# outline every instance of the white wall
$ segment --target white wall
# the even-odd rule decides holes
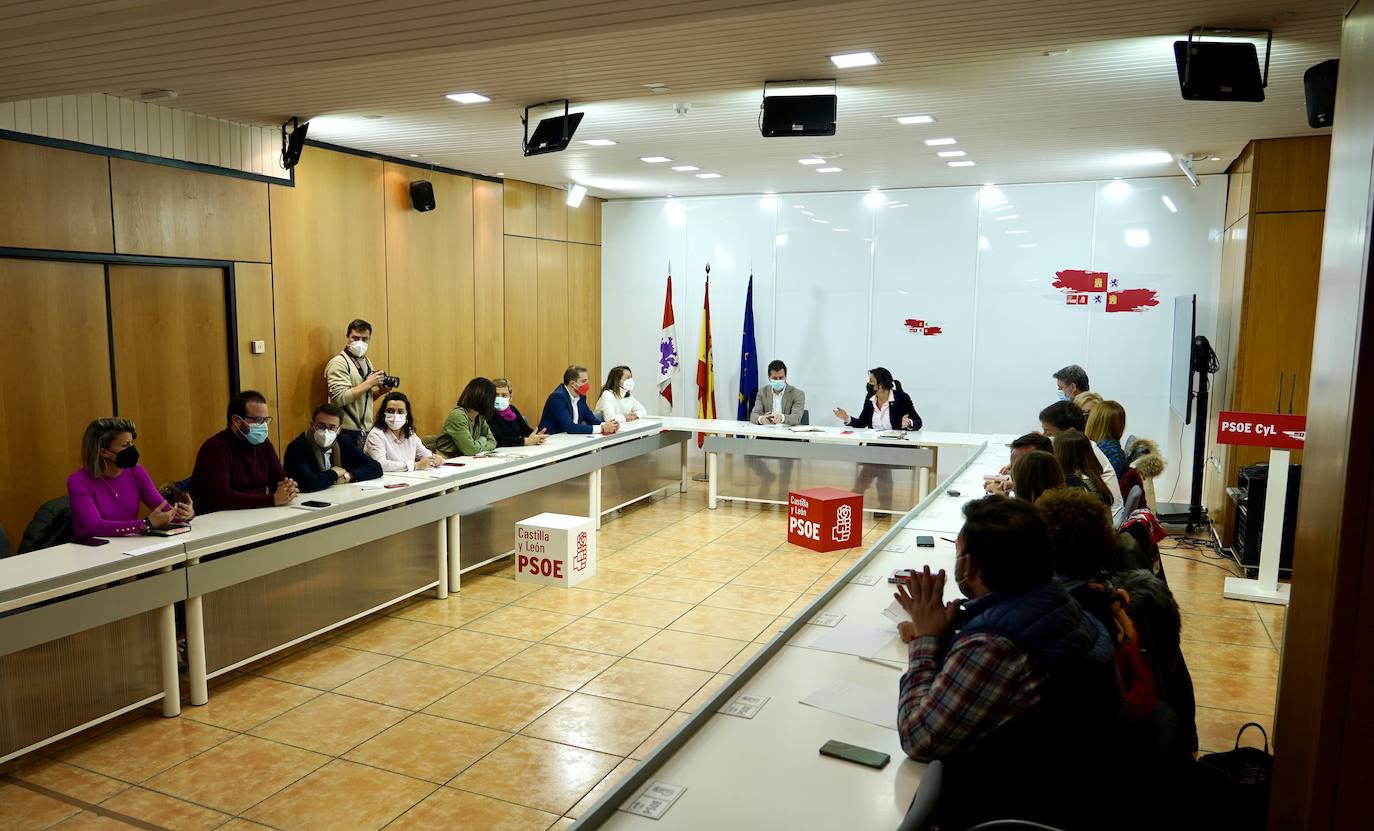
[[[883,364],[907,387],[930,430],[1021,432],[1038,428],[1037,412],[1056,397],[1051,372],[1070,362],[1084,365],[1096,390],[1123,403],[1128,413],[1128,432],[1156,439],[1170,456],[1171,468],[1158,484],[1161,499],[1187,492],[1192,435],[1167,408],[1174,296],[1199,295],[1198,332],[1214,340],[1226,177],[1209,175],[1196,190],[1182,177],[1091,182],[883,191],[882,198],[862,192],[615,201],[603,206],[602,364],[628,363],[640,380],[641,398],[651,410],[667,411],[653,389],[666,271],[671,260],[682,369],[674,385],[675,415],[695,415],[695,375],[706,262],[711,264],[711,303],[718,411],[724,419],[735,416],[745,286],[752,269],[760,370],[775,356],[788,362],[790,380],[806,391],[813,421],[833,424],[832,407],[860,408],[867,368]],[[1103,306],[1072,307],[1052,284],[1059,269],[1105,271],[1123,287],[1158,291],[1159,305],[1138,313],[1106,313]],[[912,317],[941,326],[938,336],[912,335],[902,323]]]

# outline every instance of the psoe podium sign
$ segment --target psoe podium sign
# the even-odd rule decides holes
[[[1273,413],[1232,412],[1224,411],[1219,414],[1217,440],[1219,444],[1253,446],[1290,450],[1302,450],[1305,443],[1305,416]]]
[[[789,494],[788,542],[819,552],[829,552],[858,546],[862,538],[862,495],[831,488],[812,488],[806,490],[794,491]]]
[[[516,581],[564,587],[573,587],[595,575],[595,532],[593,520],[583,517],[550,513],[543,513],[516,523],[515,540]]]

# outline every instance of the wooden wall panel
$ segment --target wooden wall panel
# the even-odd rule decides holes
[[[1219,291],[1215,350],[1219,365],[1229,369],[1214,376],[1208,418],[1208,459],[1216,459],[1215,466],[1210,462],[1204,465],[1203,504],[1209,507],[1214,522],[1218,523],[1220,536],[1224,544],[1230,544],[1235,507],[1224,491],[1230,483],[1232,445],[1216,444],[1218,413],[1232,409],[1231,404],[1244,298],[1244,282],[1249,250],[1249,214],[1241,214],[1240,219],[1227,230],[1223,238],[1222,270]]]
[[[562,372],[571,362],[586,365],[586,359],[570,353],[570,328],[591,323],[571,319],[568,284],[568,244],[555,241],[537,240],[537,277],[538,365],[541,382],[552,388],[560,381]]]
[[[504,234],[509,235],[531,237],[536,236],[536,185],[530,183],[513,180],[505,180],[503,188],[504,210]]]
[[[601,202],[591,197],[586,197],[578,208],[567,208],[567,239],[571,242],[590,244],[600,244],[598,221]]]
[[[279,401],[272,408],[283,421],[282,437],[294,435],[298,425],[305,425],[313,406],[325,400],[323,365],[343,348],[346,324],[355,317],[367,320],[375,327],[369,357],[378,369],[389,369],[384,232],[385,222],[381,161],[311,147],[296,169],[296,187],[270,186]]]
[[[1327,185],[1327,172],[1330,160],[1330,137],[1325,135],[1267,140],[1255,142],[1254,177],[1255,194],[1253,207],[1256,212],[1319,211],[1325,208]]]
[[[252,389],[263,393],[273,403],[279,398],[277,386],[277,356],[273,304],[272,270],[270,264],[238,263],[235,269],[236,296],[237,344],[240,378],[240,389]],[[278,448],[284,449],[280,441],[279,422],[274,420],[268,435]],[[259,340],[264,341],[264,353],[252,354],[251,343]]]
[[[267,183],[120,159],[110,159],[116,248],[119,253],[261,262],[271,261]]]
[[[505,375],[504,335],[505,331],[504,291],[503,188],[501,184],[473,179],[473,256],[474,288],[473,309],[475,340],[475,374],[491,378]]]
[[[422,435],[437,434],[463,387],[474,374],[475,325],[474,312],[474,276],[473,179],[437,173],[428,176],[435,190],[436,210],[422,213],[411,208],[408,185],[420,173],[415,168],[387,163],[384,170],[386,201],[386,279],[390,360],[387,370],[399,376],[414,409],[417,428]]]
[[[109,160],[104,157],[19,142],[0,140],[0,243],[4,247],[50,249],[109,253],[113,250],[109,173]]]
[[[138,424],[141,462],[157,484],[183,479],[191,473],[198,448],[204,439],[224,427],[229,388],[224,273],[221,269],[141,266],[110,266],[109,287],[119,413]]]
[[[598,389],[610,366],[602,367],[600,358],[599,293],[600,247],[581,244],[568,244],[568,283],[567,318],[569,322],[568,345],[569,362],[575,362],[588,366],[594,389]]]
[[[1255,142],[1250,142],[1228,169],[1228,191],[1225,215],[1225,223],[1228,228],[1251,211],[1252,188]]]
[[[505,317],[504,374],[516,388],[513,395],[517,405],[532,423],[536,422],[542,409],[544,398],[559,380],[541,378],[539,360],[538,302],[539,294],[536,242],[530,238],[506,236],[504,248],[504,311]]]
[[[0,361],[0,425],[0,453],[7,475],[0,477],[0,523],[15,548],[27,523],[40,503],[65,494],[65,478],[80,465],[80,441],[86,425],[94,418],[113,415],[103,269],[101,265],[0,259],[0,296],[3,300],[5,336],[20,347],[21,360]]]
[[[536,235],[539,239],[568,241],[569,211],[566,204],[566,190],[539,185],[536,191]]]

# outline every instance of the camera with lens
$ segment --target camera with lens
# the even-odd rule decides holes
[[[385,387],[391,389],[396,389],[400,387],[401,382],[399,377],[384,373],[382,384]]]

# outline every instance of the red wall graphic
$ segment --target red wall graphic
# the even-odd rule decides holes
[[[942,327],[921,319],[905,319],[904,325],[910,333],[926,336],[934,336],[942,333]]]
[[[1058,270],[1051,286],[1064,292],[1066,305],[1093,307],[1102,306],[1107,313],[1128,312],[1142,312],[1159,304],[1157,291],[1143,288],[1120,289],[1118,280],[1111,278],[1108,273],[1075,269]]]

